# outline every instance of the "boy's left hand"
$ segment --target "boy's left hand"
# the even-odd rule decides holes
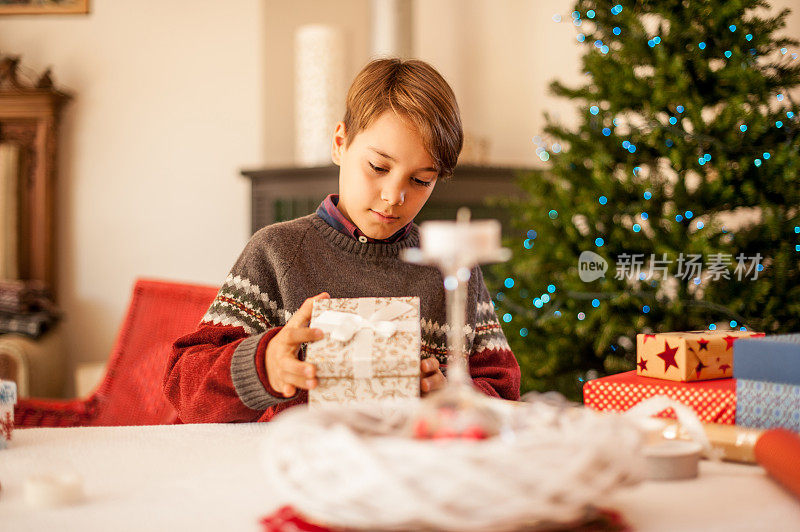
[[[430,357],[421,360],[420,365],[420,388],[422,396],[426,395],[431,392],[443,387],[446,382],[446,379],[440,369],[438,360],[434,357]]]

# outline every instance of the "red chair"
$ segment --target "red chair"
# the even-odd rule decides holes
[[[103,380],[93,393],[84,399],[62,400],[40,399],[20,399],[15,409],[15,424],[16,428],[37,427],[140,425],[172,424],[177,421],[176,411],[165,398],[162,387],[162,380],[173,342],[181,336],[195,330],[218,291],[216,287],[140,279],[135,283],[128,311],[112,351]]]

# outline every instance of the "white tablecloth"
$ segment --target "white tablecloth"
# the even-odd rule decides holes
[[[15,431],[11,447],[0,452],[0,531],[50,530],[212,530],[259,531],[258,520],[286,502],[273,491],[258,462],[260,440],[270,424],[211,425],[30,429]],[[726,463],[701,462],[701,476],[693,481],[648,482],[614,493],[603,505],[617,508],[636,530],[721,530],[800,530],[800,503],[769,479],[760,467]],[[39,509],[28,507],[23,496],[24,479],[35,473],[79,472],[84,480],[86,502],[73,506]]]

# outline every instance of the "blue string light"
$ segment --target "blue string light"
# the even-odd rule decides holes
[[[665,144],[668,147],[672,147],[674,144],[672,140],[670,139],[666,139]]]
[[[593,10],[588,10],[587,13],[587,17],[591,19],[593,19],[595,16],[595,11]]]
[[[505,295],[502,291],[498,291],[495,297],[499,301],[503,301],[505,296]]]
[[[594,105],[589,108],[591,115],[597,115],[599,112],[599,107],[595,105]]]
[[[646,314],[650,312],[650,307],[646,305],[645,304],[642,308],[642,312]]]
[[[794,117],[794,113],[792,111],[788,111],[786,114],[787,117],[791,119],[792,118]]]
[[[757,167],[760,167],[762,163],[763,162],[759,159],[757,157],[754,161],[754,165]]]
[[[579,42],[583,43],[585,40],[585,35],[581,33],[579,33],[576,37]]]
[[[669,118],[669,122],[672,126],[673,125],[677,124],[677,118],[675,117],[671,117]]]
[[[740,331],[747,331],[747,328],[745,326],[741,326],[743,327],[740,327]]]
[[[557,290],[556,289],[555,285],[551,284],[549,284],[547,288],[547,291],[552,294],[553,293]],[[796,231],[796,232],[800,232],[800,231]]]
[[[681,222],[683,220],[683,216],[679,214],[675,216],[676,223],[677,222]]]
[[[611,12],[613,15],[617,15],[622,12],[623,8],[623,6],[619,4],[618,4],[613,7],[612,6]]]
[[[698,164],[702,166],[706,164],[706,162],[705,158],[701,157],[698,160]]]
[[[769,152],[764,152],[762,155],[763,159],[767,160],[770,159],[771,155]]]
[[[531,229],[527,231],[527,237],[532,240],[537,238],[538,235],[536,231],[532,229]]]
[[[621,33],[621,29],[618,27],[614,27],[612,31],[614,35],[615,35],[619,36]]]
[[[753,37],[751,33],[750,35],[749,33],[745,35],[745,37],[747,41],[751,41]]]
[[[795,226],[794,231],[796,234],[800,234],[800,226]]]
[[[525,239],[523,243],[525,249],[532,249],[533,245],[533,241],[532,243],[530,239]]]
[[[604,239],[600,237],[597,237],[595,240],[595,245],[598,247],[602,247],[604,244]]]
[[[649,216],[647,212],[642,212],[640,215],[641,219],[643,220],[647,220]]]
[[[558,216],[558,212],[555,210],[550,210],[548,214],[548,216],[552,219],[556,219]]]
[[[729,59],[732,55],[732,52],[730,50],[726,50],[724,53],[725,57]]]
[[[586,315],[585,314],[584,312],[579,312],[577,315],[577,319],[580,321],[584,320]]]
[[[637,233],[641,231],[641,226],[637,223],[636,223],[632,226],[632,230]]]
[[[599,307],[600,303],[599,299],[595,298],[596,299],[593,299],[591,303],[594,308],[595,308]]]
[[[742,132],[746,132],[748,128],[746,124],[745,126],[744,124],[740,126],[740,131]]]
[[[737,326],[737,322],[735,320],[731,320],[729,324],[731,328],[735,328]]]
[[[554,316],[559,317],[562,315],[561,311],[557,310],[555,311],[554,312]]]
[[[513,288],[513,287],[515,283],[513,278],[508,277],[508,278],[505,279],[504,284],[506,288]]]
[[[678,113],[683,113],[685,108],[681,105],[678,105],[676,109]]]
[[[692,218],[693,216],[693,212],[690,210],[686,210],[688,211],[685,211],[684,215],[687,220]]]
[[[605,136],[609,136],[611,135],[611,131],[610,128],[606,127],[607,128],[603,128],[602,133]]]
[[[712,324],[714,323],[710,324],[709,324],[708,328],[710,329],[708,330],[716,330],[716,324]]]
[[[782,101],[784,99],[784,95],[782,94],[777,94],[776,97],[777,101]]]
[[[650,200],[652,196],[651,192],[649,191],[645,191],[643,195],[644,199],[646,200]]]
[[[520,336],[524,338],[525,336],[526,338],[528,334],[528,330],[525,328],[521,328],[519,332]]]
[[[606,196],[605,197],[604,195],[599,197],[598,202],[602,205],[606,205],[608,200]]]
[[[781,128],[783,126],[783,122],[781,121],[776,121],[775,124],[777,128]]]
[[[706,43],[704,42],[700,42],[698,45],[698,47],[702,50],[704,50],[706,47]]]
[[[550,300],[551,299],[549,295],[547,294],[542,294],[542,296],[540,296],[540,300],[544,303],[548,303]]]
[[[540,298],[536,298],[533,302],[533,305],[537,308],[542,308],[543,306],[543,302]]]
[[[703,155],[703,157],[706,161],[707,162],[711,160],[712,158],[712,156],[708,153],[707,153]]]
[[[737,28],[735,24],[734,26],[733,24],[729,26],[729,30],[732,32],[735,32]]]
[[[503,321],[507,323],[511,321],[512,321],[513,318],[511,314],[509,313],[505,313],[503,316]]]

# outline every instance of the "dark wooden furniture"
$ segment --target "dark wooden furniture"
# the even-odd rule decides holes
[[[302,168],[294,167],[242,170],[242,174],[251,180],[252,187],[251,204],[251,231],[255,232],[265,225],[302,216],[315,211],[319,204],[328,194],[337,192],[339,166],[332,166]],[[454,219],[456,211],[461,206],[471,207],[473,219],[488,218],[500,219],[505,230],[509,228],[507,212],[487,205],[485,201],[488,197],[519,196],[523,193],[515,183],[516,173],[528,170],[523,168],[480,166],[457,166],[451,180],[437,183],[431,197],[415,219],[417,223],[431,219]]]
[[[41,280],[56,295],[55,240],[54,236],[56,167],[57,163],[57,132],[61,110],[72,96],[54,88],[49,68],[37,81],[22,80],[18,72],[19,57],[2,57],[0,61],[0,142],[11,142],[20,146],[20,160],[23,170],[21,179],[20,228],[19,279]]]

